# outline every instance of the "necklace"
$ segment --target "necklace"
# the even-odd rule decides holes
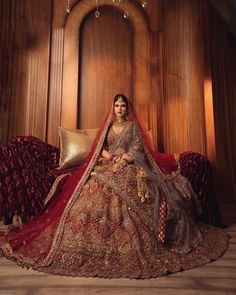
[[[124,118],[116,118],[115,124],[116,122],[117,125],[121,125],[125,123],[126,122],[128,121]]]
[[[125,120],[116,120],[113,124],[113,130],[116,134],[120,134],[126,127],[129,121]]]

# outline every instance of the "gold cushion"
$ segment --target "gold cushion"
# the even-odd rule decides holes
[[[67,168],[80,165],[87,156],[98,131],[98,129],[70,129],[59,127],[60,147],[60,154],[59,169]]]

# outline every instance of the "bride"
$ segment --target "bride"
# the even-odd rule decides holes
[[[205,264],[220,257],[225,251],[228,244],[228,238],[222,230],[209,225],[197,224],[194,220],[201,212],[200,204],[188,181],[178,171],[176,163],[172,157],[162,158],[158,152],[154,152],[151,144],[132,106],[124,95],[118,93],[115,97],[110,111],[98,133],[89,154],[80,167],[76,168],[73,172],[65,174],[57,178],[46,199],[44,209],[41,215],[21,227],[13,229],[6,233],[1,233],[1,249],[4,256],[15,261],[18,265],[49,273],[64,275],[94,277],[110,277],[147,278],[160,276]]]

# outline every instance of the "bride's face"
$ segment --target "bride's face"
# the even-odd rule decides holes
[[[116,118],[121,118],[125,117],[125,116],[127,112],[127,107],[125,102],[121,102],[117,101],[117,103],[116,101],[114,105],[114,109],[115,115],[118,117]]]

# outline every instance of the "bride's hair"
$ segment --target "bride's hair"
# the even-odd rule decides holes
[[[115,104],[116,101],[121,97],[124,102],[125,102],[127,108],[127,112],[129,109],[129,105],[128,98],[123,94],[119,94],[115,95],[115,96],[113,100],[113,104]]]

